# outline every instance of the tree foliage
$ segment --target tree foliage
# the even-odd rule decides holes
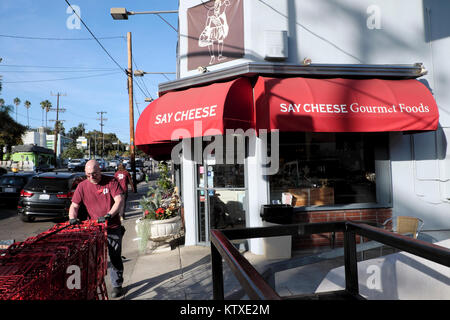
[[[11,117],[9,113],[13,108],[10,106],[2,106],[0,110],[0,159],[4,158],[3,157],[3,147],[7,146],[8,152],[10,152],[12,145],[18,145],[22,144],[22,135],[26,132],[26,127],[18,123]]]
[[[4,159],[3,158],[3,149],[6,145],[7,148],[7,152],[10,152],[13,145],[17,145],[22,144],[22,135],[26,132],[26,127],[16,122],[10,115],[10,113],[14,108],[10,105],[5,105],[3,98],[0,107],[0,160]],[[0,83],[0,92],[1,90],[1,81]],[[19,98],[13,99],[15,100]]]
[[[67,149],[62,153],[61,158],[66,159],[70,158],[72,159],[83,158],[84,156],[84,151],[82,150],[77,149],[75,140],[74,142],[71,142]]]
[[[45,100],[39,103],[41,107],[43,112],[45,109],[45,127],[47,127],[47,115],[50,110],[51,106],[52,108],[52,104],[49,100]],[[43,118],[42,121],[44,120]]]
[[[81,136],[84,136],[86,130],[85,129],[84,123],[79,123],[77,127],[72,127],[68,132],[67,136],[75,141],[77,141],[75,140]]]

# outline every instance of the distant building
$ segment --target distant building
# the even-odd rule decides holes
[[[57,146],[57,150],[56,154],[59,158],[61,154],[62,153],[68,148],[70,143],[73,142],[73,139],[63,136],[60,134],[58,134]],[[54,150],[54,141],[55,135],[51,134],[46,136],[46,147],[50,149]]]
[[[54,134],[46,134],[44,126],[37,129],[26,131],[22,137],[23,145],[35,145],[41,147],[48,148],[54,151]],[[58,133],[58,138],[57,157],[59,157],[64,150],[66,150],[71,142],[73,142],[73,139],[64,136]]]
[[[22,137],[23,144],[26,145],[34,145],[32,144],[42,147],[47,147],[46,136],[45,130],[44,127],[40,127],[36,130],[32,130],[26,131]]]
[[[86,137],[82,136],[79,136],[76,141],[76,145],[77,149],[84,150],[86,150],[88,147],[88,141]]]

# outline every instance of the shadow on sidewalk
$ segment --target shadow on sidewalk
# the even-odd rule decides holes
[[[124,300],[131,300],[136,299],[145,294],[153,291],[153,288],[175,277],[179,278],[180,281],[188,280],[186,276],[186,273],[204,265],[210,264],[210,256],[206,256],[188,266],[181,269],[175,270],[153,277],[134,283],[129,284],[126,289],[128,293],[134,289],[132,288],[138,288],[138,289],[124,296]],[[162,267],[160,266],[149,266],[149,268],[154,267]],[[179,288],[181,295],[183,288]]]

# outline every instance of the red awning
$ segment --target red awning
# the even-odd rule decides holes
[[[232,81],[221,83],[215,83],[207,86],[191,88],[186,90],[167,93],[149,104],[140,116],[136,126],[135,141],[136,146],[150,154],[153,147],[164,151],[166,146],[170,146],[169,141],[184,138],[218,135],[226,133],[226,129],[241,129],[246,130],[254,127],[253,97],[251,84],[247,78],[239,78]]]
[[[431,93],[423,84],[416,80],[344,79],[340,78],[326,79],[298,78],[273,78],[259,77],[255,87],[256,130],[262,129],[286,131],[323,132],[364,132],[436,130],[438,126],[439,115],[436,103]]]

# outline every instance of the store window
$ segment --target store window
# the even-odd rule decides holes
[[[269,176],[270,188],[270,198],[272,203],[284,203],[291,204],[296,207],[372,204],[390,204],[390,169],[388,153],[388,133],[315,133],[303,132],[301,133],[280,133],[279,146],[280,168],[277,174]]]

